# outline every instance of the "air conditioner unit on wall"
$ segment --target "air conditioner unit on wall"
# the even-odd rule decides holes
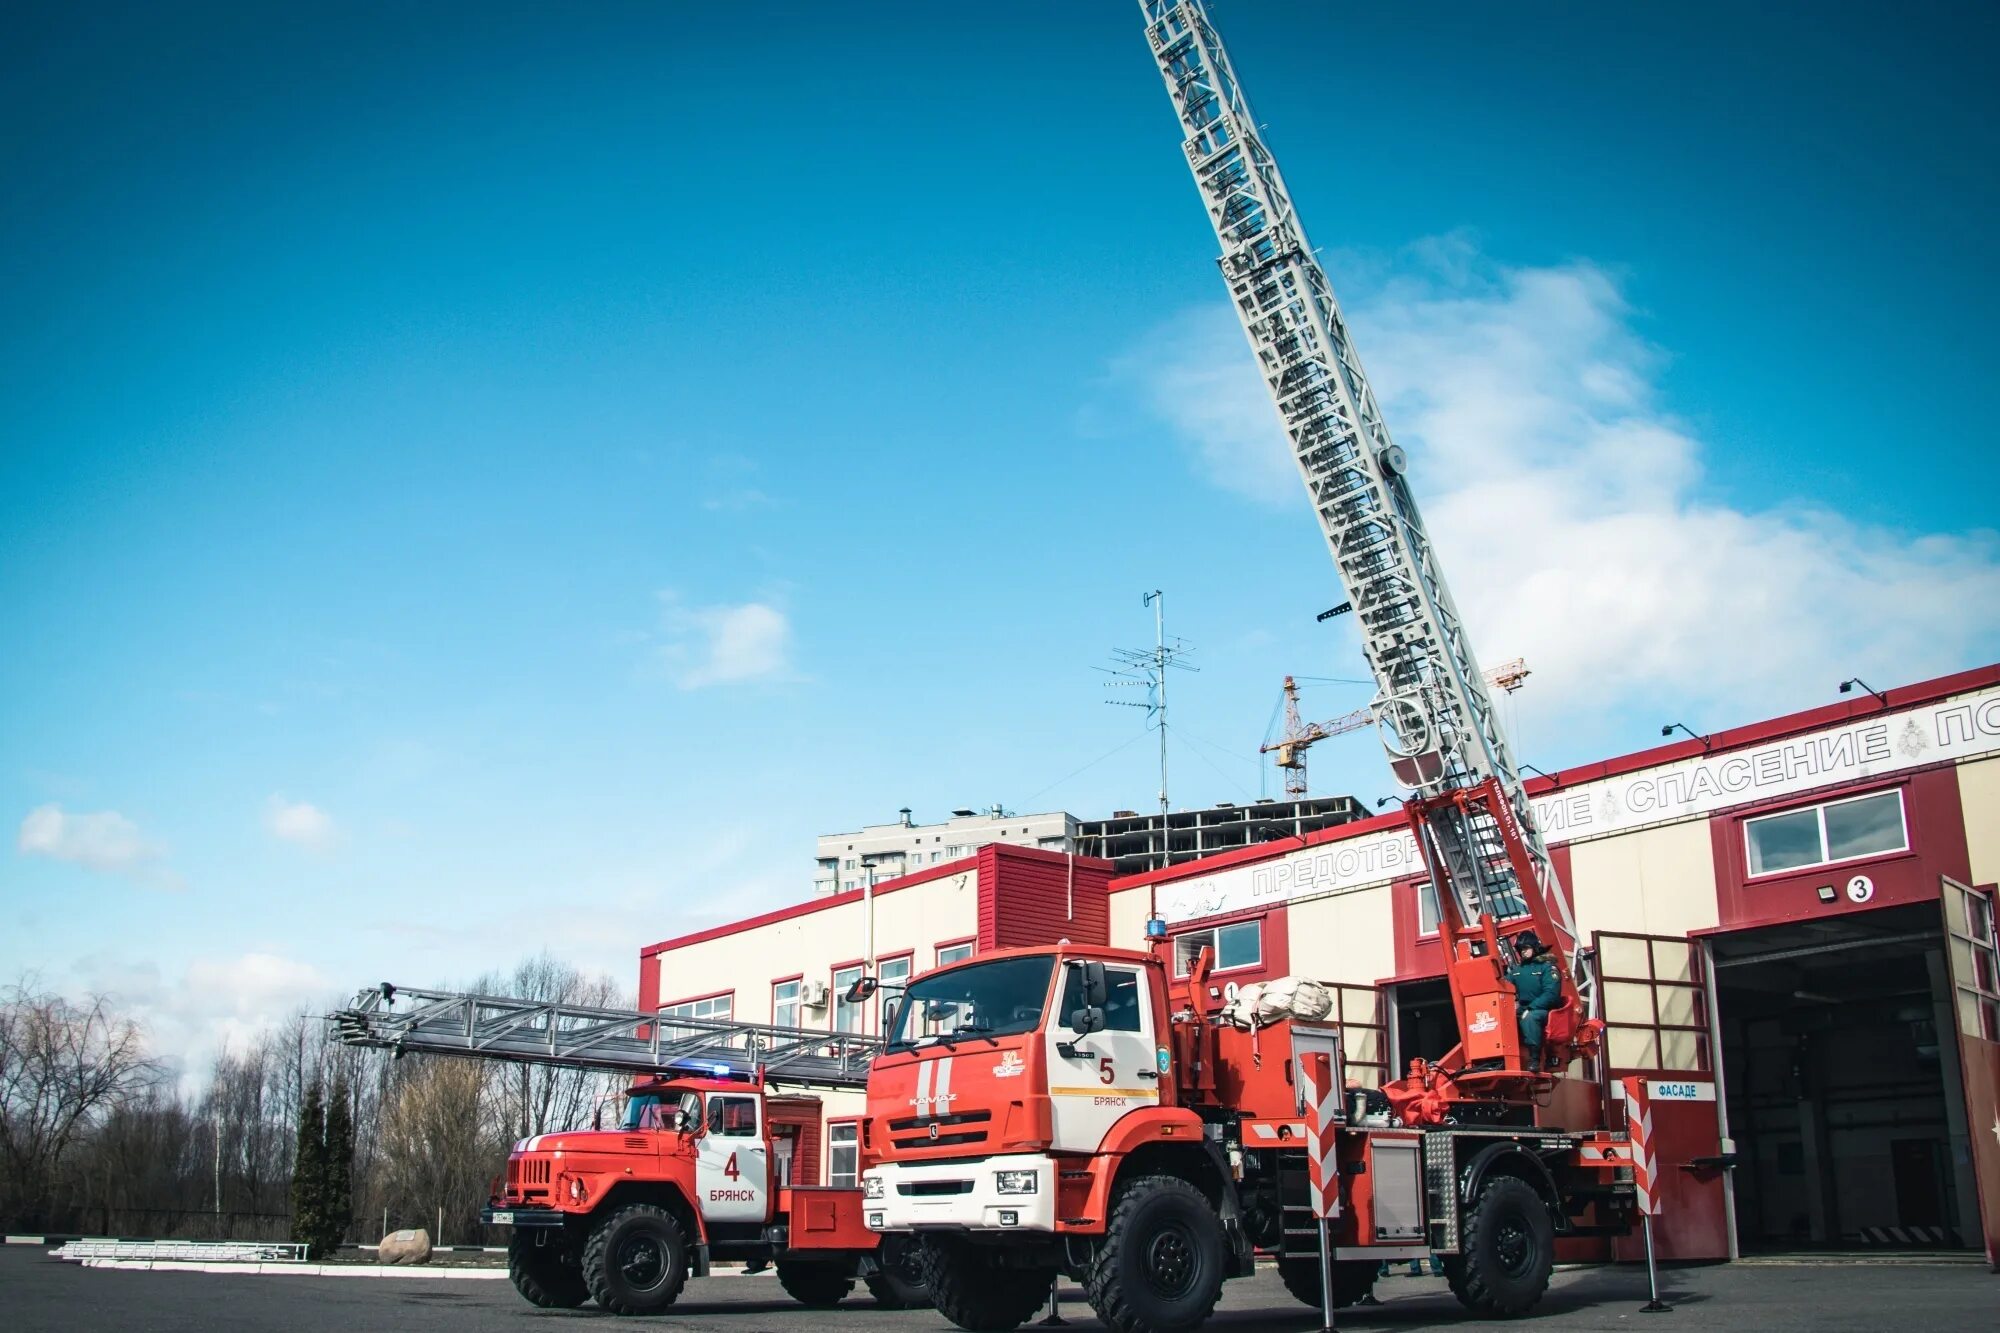
[[[827,1005],[829,996],[829,984],[816,979],[802,981],[800,994],[802,1003],[808,1008],[821,1009]]]

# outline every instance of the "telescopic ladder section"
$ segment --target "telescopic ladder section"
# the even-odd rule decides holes
[[[1390,438],[1331,287],[1312,249],[1274,158],[1262,140],[1241,85],[1201,0],[1139,0],[1149,41],[1182,127],[1185,153],[1220,243],[1222,275],[1285,429],[1353,612],[1379,690],[1371,708],[1397,780],[1413,792],[1412,813],[1427,830],[1426,855],[1457,899],[1462,921],[1507,919],[1521,901],[1509,858],[1492,854],[1504,835],[1490,810],[1444,798],[1487,785],[1509,805],[1533,870],[1534,890],[1565,961],[1574,956],[1575,929],[1568,903],[1536,827],[1483,679],[1407,481],[1405,456]]]
[[[444,1054],[519,1063],[640,1073],[763,1078],[771,1082],[849,1089],[865,1088],[869,1064],[881,1051],[882,1039],[858,1034],[746,1023],[724,1018],[694,1018],[384,984],[359,993],[351,1005],[331,1016],[343,1044],[408,1053]]]

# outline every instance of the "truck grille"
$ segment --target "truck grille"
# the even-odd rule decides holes
[[[953,1196],[970,1193],[974,1182],[967,1180],[923,1180],[899,1183],[896,1188],[899,1195],[917,1197]]]
[[[512,1191],[531,1184],[545,1186],[550,1182],[551,1162],[547,1157],[511,1158],[508,1167],[508,1185]]]
[[[893,1147],[905,1150],[919,1150],[932,1147],[940,1148],[985,1143],[989,1136],[990,1110],[976,1110],[933,1117],[915,1117],[890,1121],[888,1125]]]

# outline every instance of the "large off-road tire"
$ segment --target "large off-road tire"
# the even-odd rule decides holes
[[[1554,1263],[1554,1226],[1547,1206],[1533,1186],[1514,1176],[1497,1176],[1488,1180],[1466,1212],[1461,1235],[1461,1253],[1445,1259],[1445,1273],[1454,1294],[1468,1309],[1491,1318],[1524,1315],[1538,1303],[1548,1286]]]
[[[684,1287],[688,1271],[688,1251],[684,1232],[678,1220],[668,1211],[655,1205],[628,1205],[609,1214],[593,1228],[583,1252],[582,1271],[591,1295],[606,1312],[625,1315],[647,1315],[665,1312],[674,1302]]]
[[[1336,1261],[1332,1274],[1332,1295],[1335,1308],[1346,1308],[1360,1301],[1371,1292],[1380,1267],[1377,1261]],[[1321,1309],[1320,1263],[1316,1255],[1281,1258],[1278,1263],[1280,1276],[1289,1293],[1312,1309]]]
[[[1121,1189],[1103,1241],[1087,1275],[1086,1294],[1099,1319],[1116,1333],[1173,1333],[1196,1328],[1208,1319],[1220,1295],[1227,1264],[1227,1244],[1219,1218],[1207,1197],[1191,1183],[1174,1176],[1148,1176],[1135,1179]]]
[[[994,1252],[948,1236],[928,1240],[921,1249],[929,1297],[939,1313],[959,1328],[976,1333],[1006,1333],[1022,1324],[1043,1308],[1056,1275],[1053,1269],[1032,1269],[1001,1267]]]
[[[569,1263],[559,1244],[537,1244],[535,1236],[516,1229],[508,1245],[509,1276],[520,1295],[532,1304],[542,1308],[576,1308],[590,1299],[590,1290],[580,1270]]]
[[[780,1286],[795,1300],[806,1307],[823,1309],[836,1306],[853,1290],[854,1282],[851,1264],[843,1262],[805,1261],[780,1261],[775,1265]]]
[[[878,1305],[887,1310],[922,1308],[930,1304],[922,1242],[912,1237],[885,1235],[876,1257],[881,1268],[864,1279],[867,1289]]]

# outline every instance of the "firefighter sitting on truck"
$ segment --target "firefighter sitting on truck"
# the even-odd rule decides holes
[[[1531,929],[1515,937],[1512,945],[1519,961],[1505,968],[1505,978],[1514,987],[1525,1067],[1535,1071],[1541,1067],[1543,1043],[1548,1013],[1562,1002],[1563,992],[1560,977],[1554,964],[1542,955],[1543,945],[1535,933]]]

